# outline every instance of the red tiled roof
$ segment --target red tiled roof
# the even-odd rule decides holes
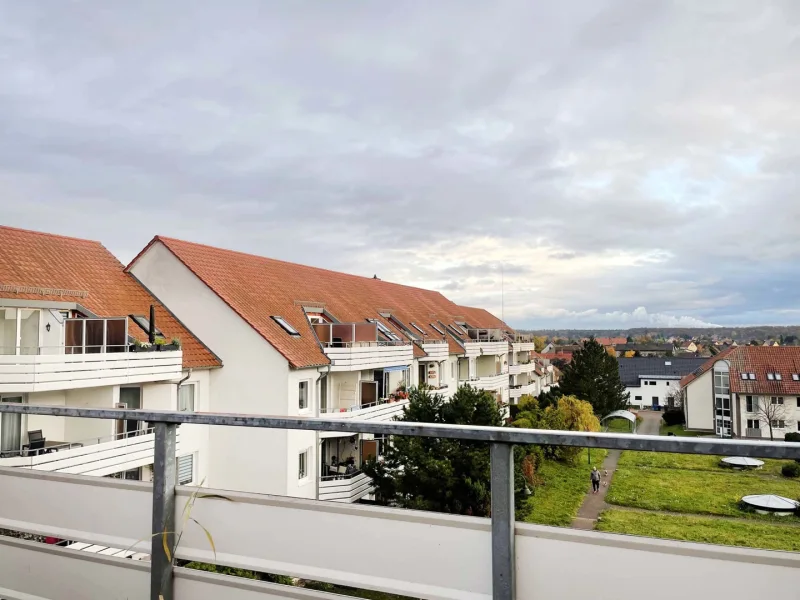
[[[599,337],[595,339],[600,345],[607,346],[614,346],[618,344],[623,344],[627,343],[627,338],[623,337]]]
[[[155,305],[156,323],[167,339],[174,337],[181,339],[184,367],[199,368],[221,366],[220,360],[196,338],[157,300],[129,274],[124,271],[124,266],[103,246],[98,242],[0,226],[0,286],[15,286],[40,289],[27,293],[17,293],[13,291],[0,291],[0,298],[65,302],[76,302],[95,315],[102,317],[117,317],[138,314],[149,316],[149,306]],[[129,319],[129,333],[138,339],[146,341],[146,333]],[[87,293],[76,295],[63,295],[59,290]]]
[[[800,347],[737,346],[729,348],[708,360],[697,371],[681,379],[681,387],[687,386],[704,373],[712,369],[717,360],[726,359],[730,364],[730,380],[731,392],[739,394],[768,395],[782,395],[795,396],[800,395],[800,381],[793,380],[793,375],[800,374]],[[742,380],[742,373],[754,373],[756,380]],[[767,373],[780,374],[782,380],[769,380]]]
[[[408,327],[414,322],[427,336],[442,339],[430,324],[440,321],[450,326],[466,311],[438,292],[252,255],[164,237],[156,236],[139,256],[154,244],[160,243],[169,250],[192,272],[286,358],[294,368],[328,364],[328,359],[321,350],[304,312],[303,306],[319,305],[341,322],[364,322],[367,318],[377,319],[406,338],[405,334],[379,313],[388,312]],[[470,325],[492,329],[499,320],[481,309],[470,309]],[[278,315],[287,320],[301,335],[291,337],[270,317]]]

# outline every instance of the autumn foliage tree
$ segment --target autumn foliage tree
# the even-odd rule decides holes
[[[593,338],[584,342],[583,347],[573,354],[572,360],[563,370],[558,390],[560,394],[574,396],[591,404],[595,415],[602,417],[616,410],[625,409],[629,402],[629,394],[620,380],[618,360],[607,353],[602,345]]]

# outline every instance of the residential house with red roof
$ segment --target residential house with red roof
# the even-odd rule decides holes
[[[775,439],[782,439],[786,433],[800,431],[800,347],[737,346],[729,348],[709,359],[698,369],[681,380],[681,385],[687,429],[708,431],[722,437],[770,438],[770,432]]]
[[[155,295],[217,355],[225,366],[211,373],[209,411],[294,416],[320,416],[333,419],[388,420],[403,412],[406,386],[425,384],[447,397],[464,383],[494,392],[501,403],[509,402],[509,355],[514,332],[504,322],[482,309],[457,305],[438,292],[156,236],[125,270]],[[385,440],[349,433],[212,428],[209,434],[210,449],[205,472],[212,487],[351,502],[371,494],[371,482],[359,472],[363,459],[380,454]]]
[[[207,399],[209,371],[222,365],[218,357],[197,339],[176,317],[132,277],[109,251],[97,242],[0,226],[0,402],[73,407],[204,410]],[[0,430],[0,466],[23,466],[52,471],[148,480],[153,457],[153,434],[141,420],[118,421],[79,419],[35,415],[3,414]],[[200,481],[194,458],[204,445],[202,430],[183,427],[177,443],[182,484]]]

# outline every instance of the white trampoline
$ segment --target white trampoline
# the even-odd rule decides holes
[[[617,418],[621,418],[627,420],[631,423],[631,432],[635,433],[636,429],[636,415],[630,411],[624,410],[617,410],[607,415],[600,420],[602,426],[606,421]]]
[[[790,516],[800,508],[800,502],[784,497],[776,495],[749,495],[742,498],[742,503],[748,507],[753,509],[760,514],[773,514],[781,516]]]
[[[757,459],[746,457],[727,457],[721,460],[721,463],[725,466],[737,469],[759,469],[763,467],[764,463],[763,461]]]

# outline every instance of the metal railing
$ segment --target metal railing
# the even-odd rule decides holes
[[[694,454],[789,459],[800,459],[800,443],[602,433],[417,423],[392,421],[388,422],[353,420],[343,421],[314,418],[257,416],[238,414],[83,408],[0,403],[0,414],[7,413],[100,419],[145,421],[155,426],[155,452],[153,470],[151,572],[151,600],[173,600],[173,566],[163,547],[175,547],[174,533],[175,527],[175,488],[177,479],[176,432],[179,424],[188,424],[336,432],[349,434],[353,432],[469,440],[489,443],[491,464],[491,548],[493,600],[515,600],[514,472],[513,446],[517,444],[597,448]]]
[[[397,398],[393,400],[387,398],[383,398],[373,402],[358,404],[353,404],[348,407],[320,407],[320,414],[326,414],[348,412],[352,412],[381,405],[407,402],[408,398]]]

